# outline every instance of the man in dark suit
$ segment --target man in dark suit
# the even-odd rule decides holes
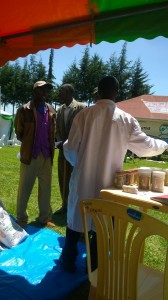
[[[73,98],[74,90],[73,86],[70,84],[65,84],[61,86],[59,94],[59,102],[63,105],[58,109],[57,113],[56,126],[56,141],[58,142],[62,142],[56,147],[59,149],[58,162],[58,177],[60,190],[62,201],[62,207],[53,214],[65,214],[67,210],[67,202],[69,191],[69,182],[71,174],[73,168],[70,164],[65,158],[63,152],[62,144],[68,139],[69,132],[74,118],[79,111],[80,111],[87,106],[86,105],[82,103],[77,101]]]

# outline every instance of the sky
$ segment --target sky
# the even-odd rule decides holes
[[[151,92],[155,95],[164,96],[168,96],[168,39],[162,37],[158,37],[152,40],[148,40],[140,38],[132,42],[127,42],[127,60],[133,63],[140,58],[143,69],[148,75],[148,84],[153,86]],[[54,62],[53,69],[56,83],[60,84],[64,73],[68,68],[74,61],[78,64],[83,56],[86,45],[76,45],[70,48],[66,47],[59,48],[54,50]],[[123,47],[124,41],[120,41],[115,43],[111,43],[103,42],[97,45],[92,45],[92,47],[89,46],[90,57],[97,53],[105,63],[114,52],[117,57],[120,55],[122,47]],[[50,51],[49,49],[45,51],[39,51],[36,55],[37,62],[41,58],[44,65],[46,65],[48,71],[48,64]],[[23,64],[25,58],[19,58],[20,64]],[[29,59],[30,56],[26,57]]]

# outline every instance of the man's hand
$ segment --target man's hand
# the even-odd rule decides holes
[[[55,148],[58,148],[59,150],[63,150],[63,141],[58,141],[60,142],[55,142]]]

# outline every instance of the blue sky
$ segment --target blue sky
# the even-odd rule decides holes
[[[152,91],[155,95],[168,96],[168,39],[161,37],[159,37],[152,40],[138,39],[133,42],[127,42],[127,59],[133,62],[139,58],[140,58],[144,71],[148,74],[149,81],[148,83],[153,86]],[[78,63],[82,57],[86,46],[77,45],[71,48],[63,47],[59,49],[54,51],[54,74],[56,78],[56,83],[60,83],[62,79],[64,73],[72,63],[75,59],[77,63]],[[102,61],[107,61],[113,52],[118,56],[120,55],[121,51],[124,41],[120,41],[116,43],[109,43],[103,42],[97,45],[93,45],[89,48],[91,56],[96,53],[104,60]],[[37,53],[37,60],[41,57],[43,62],[48,69],[48,62],[50,49],[45,51],[41,51]]]

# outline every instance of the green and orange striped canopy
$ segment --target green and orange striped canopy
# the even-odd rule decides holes
[[[57,49],[63,46],[71,47],[76,44],[100,43],[101,41],[116,42],[120,40],[133,41],[138,38],[152,39],[158,36],[168,37],[168,1],[160,0],[24,0],[7,0],[1,2],[0,13],[0,66],[4,65],[7,61],[12,60],[38,52],[40,50],[45,50],[49,48],[53,48]]]

